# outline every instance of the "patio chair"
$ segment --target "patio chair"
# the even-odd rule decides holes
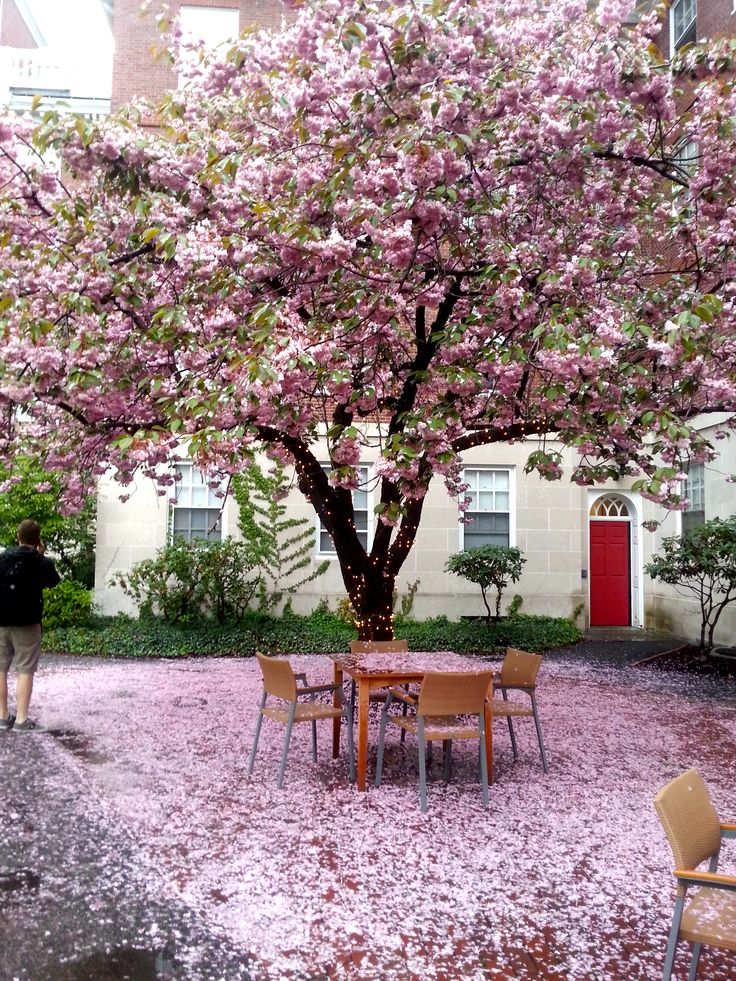
[[[426,747],[434,741],[441,740],[445,748],[445,781],[450,777],[452,741],[460,739],[478,739],[480,751],[480,778],[484,805],[488,807],[488,761],[486,755],[484,708],[489,687],[492,682],[492,672],[429,672],[425,675],[417,697],[400,688],[389,688],[382,712],[379,733],[375,781],[376,787],[380,786],[382,775],[386,725],[389,719],[405,731],[417,736],[418,743],[420,798],[422,812],[427,812],[426,773]],[[416,710],[412,715],[388,714],[394,700]],[[478,716],[477,724],[472,723],[466,716]]]
[[[696,978],[702,943],[736,952],[736,876],[719,874],[717,870],[722,839],[736,838],[736,824],[720,822],[703,778],[697,770],[689,769],[664,787],[656,796],[654,805],[674,855],[677,894],[663,972],[664,981],[671,977],[678,942],[685,939],[694,945],[688,978],[692,981]],[[708,860],[708,871],[697,871],[697,866]],[[697,887],[689,894],[690,887]]]
[[[341,687],[333,684],[307,685],[304,673],[296,675],[287,659],[272,658],[256,653],[263,677],[263,692],[247,774],[252,775],[263,719],[267,717],[286,725],[282,757],[276,785],[281,789],[285,771],[293,723],[308,722],[312,723],[312,759],[317,762],[317,721],[345,717],[347,721],[348,746],[351,783],[355,780],[352,715],[351,706],[343,704]],[[339,706],[318,701],[315,696],[325,692],[336,693],[340,702]],[[279,704],[266,706],[268,696],[281,700]],[[298,701],[304,697],[309,697],[307,702]],[[297,687],[297,680],[301,680],[303,684]]]
[[[534,719],[544,773],[549,773],[536,701],[536,680],[543,656],[508,647],[499,675],[494,676],[493,691],[501,690],[502,699],[493,698],[492,707],[493,716],[505,717],[507,720],[514,760],[518,757],[517,746],[513,724],[513,718],[530,717]],[[519,691],[529,697],[529,701],[508,698],[508,691]]]

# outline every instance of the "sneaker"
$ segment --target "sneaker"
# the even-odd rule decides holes
[[[31,719],[27,719],[21,723],[14,723],[12,731],[16,733],[45,732],[43,727]]]
[[[6,731],[12,729],[14,725],[15,721],[15,716],[11,714],[5,719],[0,719],[0,731]]]

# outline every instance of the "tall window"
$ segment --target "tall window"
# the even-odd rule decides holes
[[[201,472],[189,463],[178,463],[175,468],[176,472],[182,479],[176,483],[176,499],[172,509],[172,538],[185,540],[204,539],[211,541],[219,541],[222,537],[221,517],[222,499],[216,496],[216,490],[209,487]]]
[[[182,41],[186,44],[194,44],[211,50],[221,44],[235,41],[240,35],[240,16],[238,8],[228,7],[208,7],[187,4],[180,7],[179,18]],[[186,55],[185,63],[196,64],[196,55]],[[183,73],[179,78],[179,88],[185,84],[186,77]]]
[[[696,40],[696,30],[697,0],[674,0],[670,9],[670,20],[671,54],[673,54],[681,47]]]
[[[369,525],[369,496],[367,488],[369,474],[367,466],[357,467],[359,486],[352,493],[356,532],[363,547],[367,550],[370,544]],[[335,554],[335,547],[331,536],[319,519],[319,552],[325,554]],[[323,469],[327,472],[331,469],[329,465],[323,465]]]
[[[691,463],[688,468],[684,492],[689,502],[682,514],[682,533],[686,535],[688,531],[705,523],[704,465],[700,463]]]
[[[466,517],[473,520],[468,524],[461,524],[462,548],[465,550],[487,544],[505,546],[511,545],[512,490],[512,472],[507,469],[469,468],[464,470],[464,482],[470,486],[465,495],[471,499]]]

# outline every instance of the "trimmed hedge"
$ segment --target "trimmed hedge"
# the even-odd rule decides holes
[[[205,620],[189,626],[172,625],[157,619],[95,618],[88,626],[51,629],[44,634],[44,649],[58,653],[120,657],[250,656],[257,649],[272,653],[325,653],[345,651],[357,636],[356,630],[325,610],[318,610],[305,617],[290,614],[277,619],[264,613],[248,612],[240,623],[219,624]],[[522,615],[502,621],[491,629],[482,621],[450,621],[443,617],[422,621],[396,619],[394,635],[408,641],[410,650],[451,650],[461,653],[484,653],[510,646],[532,651],[541,651],[578,642],[583,636],[569,619]]]

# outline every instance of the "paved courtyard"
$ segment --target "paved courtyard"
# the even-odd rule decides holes
[[[318,765],[311,764],[308,729],[295,730],[284,789],[274,787],[282,729],[265,723],[255,774],[248,782],[246,771],[260,688],[259,670],[252,660],[116,661],[48,657],[36,684],[35,715],[51,732],[36,736],[0,735],[0,768],[4,783],[0,844],[0,978],[26,981],[280,978],[431,979],[653,979],[659,977],[673,900],[672,860],[651,803],[660,786],[692,764],[701,768],[723,818],[736,817],[736,683],[616,667],[611,645],[599,645],[599,659],[555,653],[544,660],[538,696],[550,763],[549,776],[542,774],[532,726],[519,722],[520,760],[513,763],[504,722],[494,723],[496,776],[488,812],[481,805],[473,751],[458,748],[455,779],[445,787],[437,762],[426,815],[419,814],[415,745],[388,744],[383,788],[361,795],[348,783],[346,761],[331,759],[329,725],[321,729]],[[733,957],[704,955],[702,976],[718,981],[734,977]],[[331,665],[326,657],[304,656],[292,660],[313,679],[329,679]],[[724,868],[736,869],[736,849],[724,856]]]

